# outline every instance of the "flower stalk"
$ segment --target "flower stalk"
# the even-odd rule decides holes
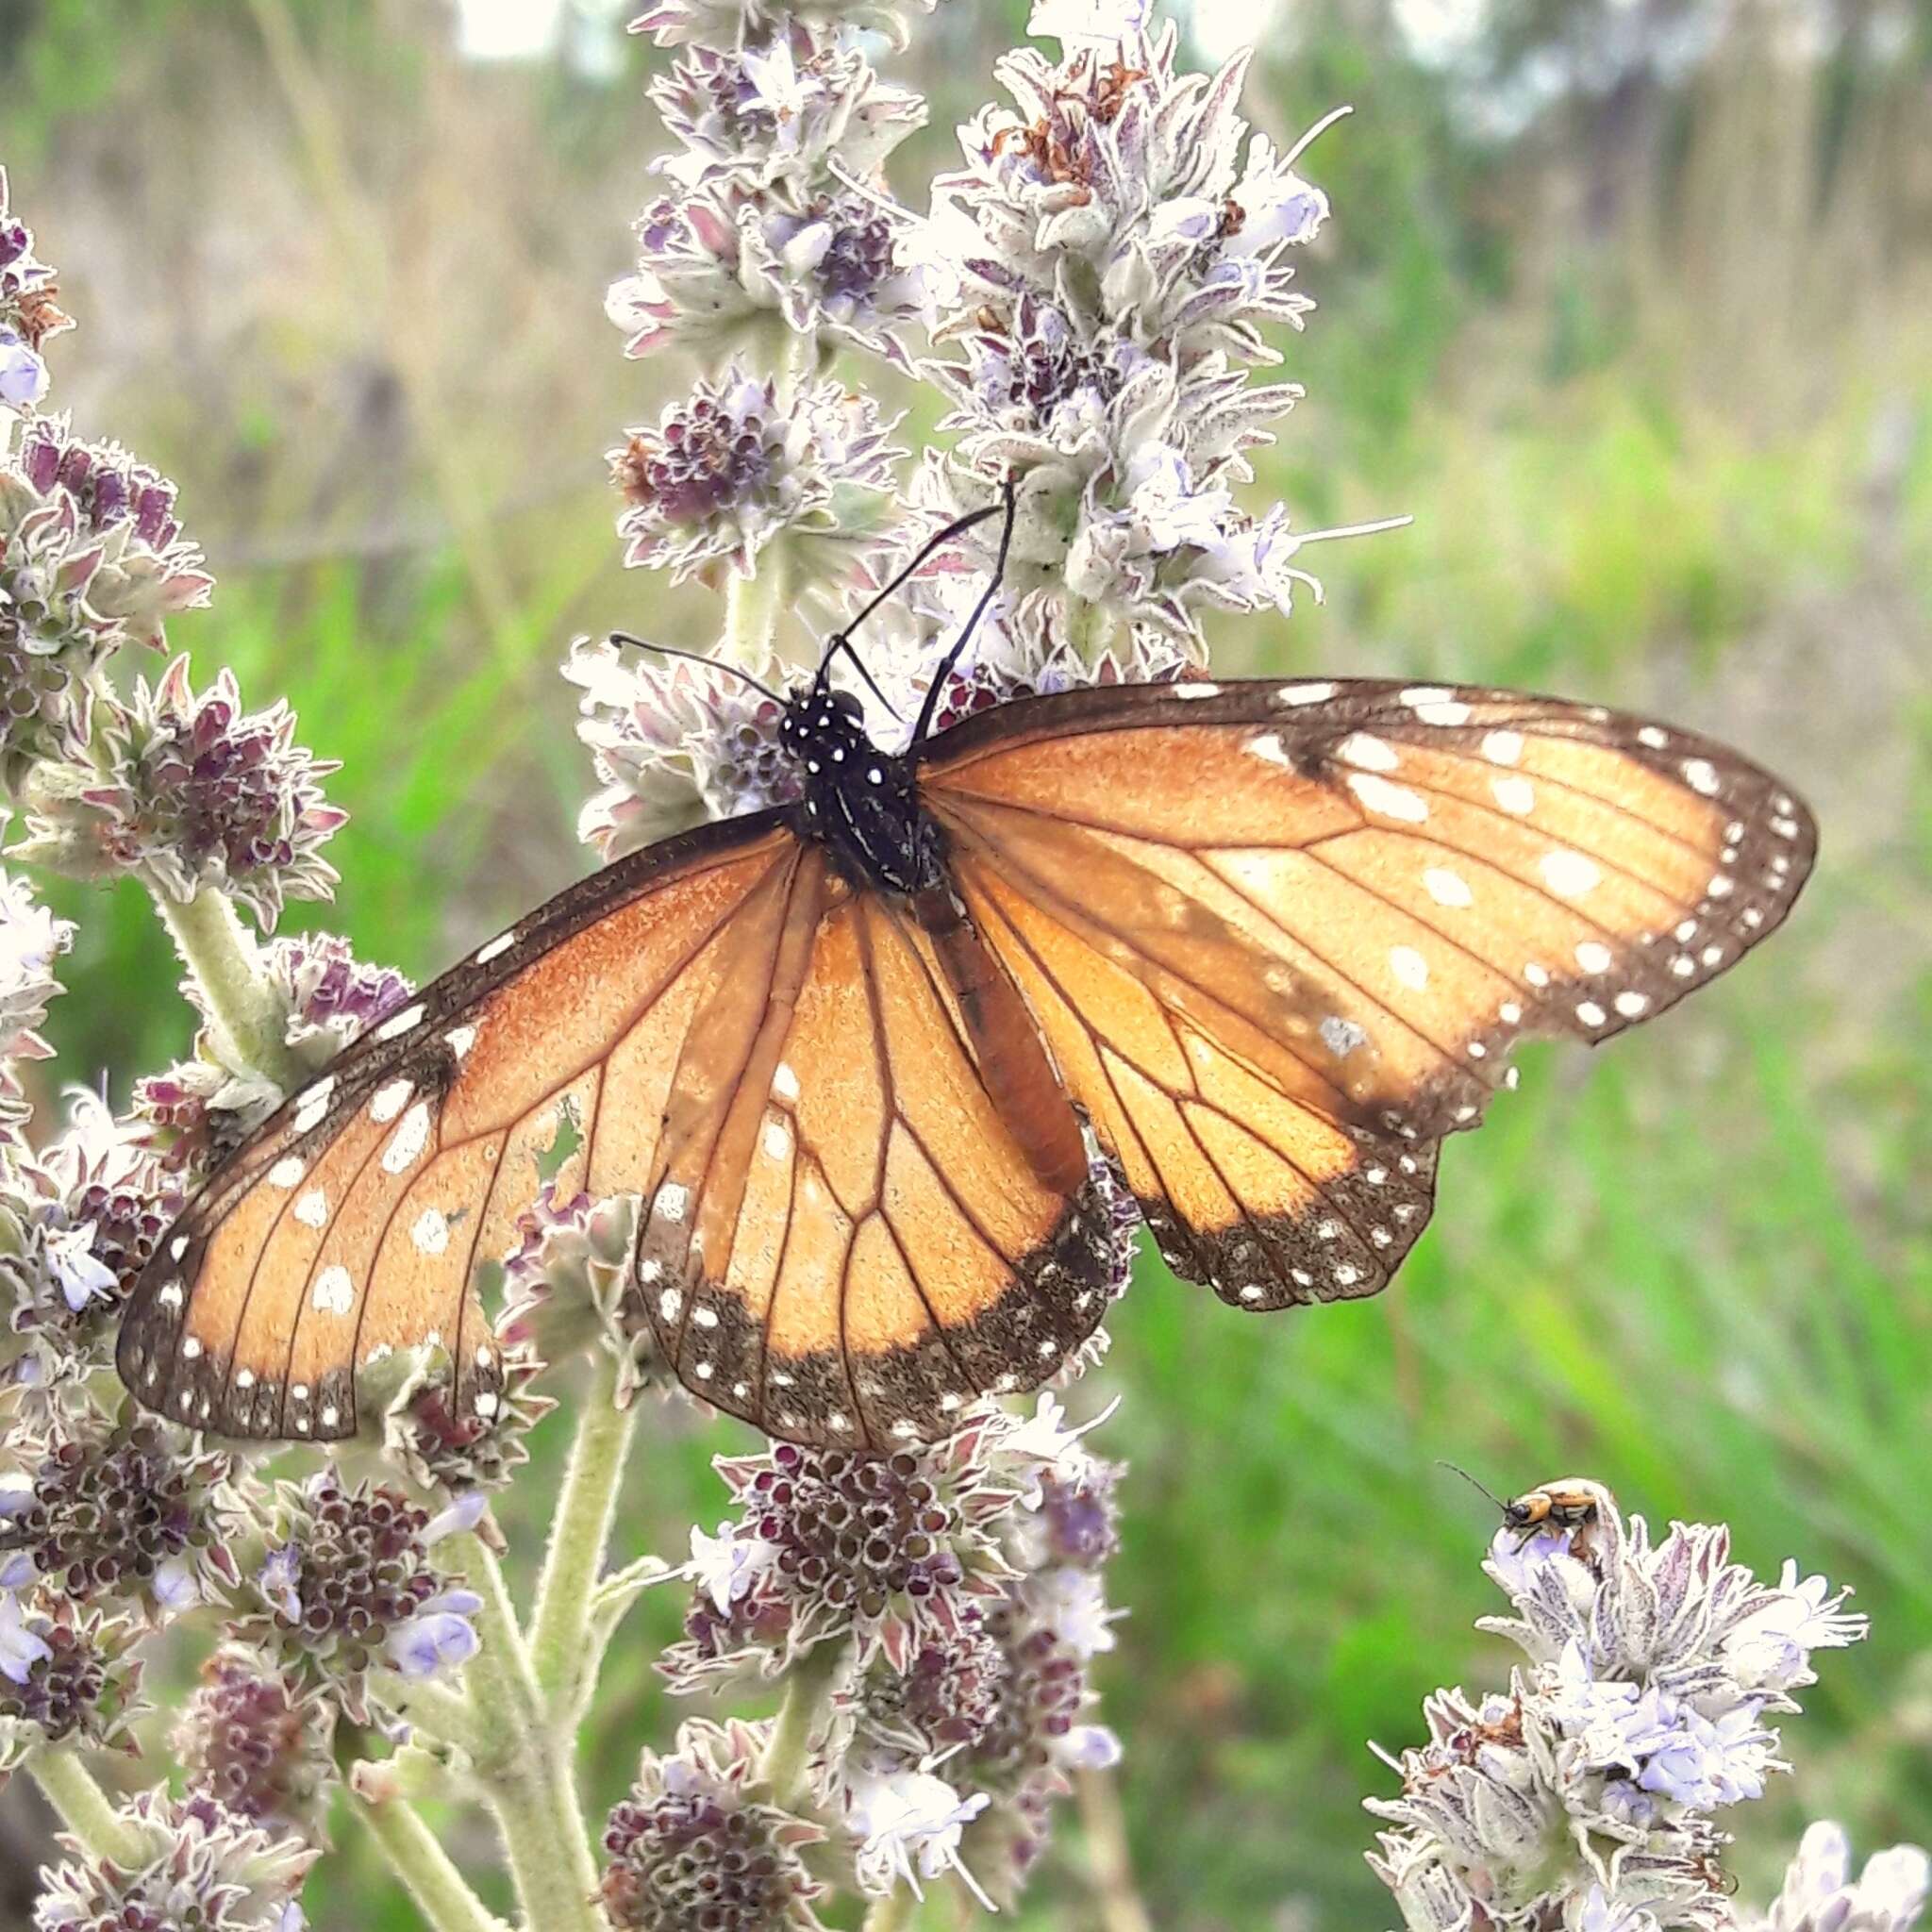
[[[299,1083],[304,1073],[286,1044],[287,1014],[266,973],[260,948],[242,923],[231,900],[220,891],[204,888],[184,902],[158,887],[150,894],[217,1032],[217,1046],[237,1064],[284,1092]]]
[[[123,1864],[135,1864],[146,1855],[142,1836],[125,1821],[112,1802],[75,1750],[47,1747],[35,1752],[26,1759],[26,1770],[70,1832],[90,1854]]]
[[[373,1799],[357,1790],[351,1779],[351,1803],[354,1816],[372,1836],[394,1875],[423,1914],[432,1932],[509,1932],[504,1922],[491,1914],[474,1892],[424,1818],[410,1804],[401,1798]]]

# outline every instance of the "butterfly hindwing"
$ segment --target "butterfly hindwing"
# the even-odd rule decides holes
[[[1103,1208],[1088,1176],[1043,1178],[986,1087],[934,944],[915,922],[874,893],[850,888],[815,850],[804,852],[750,972],[698,1018],[674,1081],[668,1126],[647,1186],[638,1266],[644,1308],[678,1377],[713,1403],[787,1439],[878,1449],[933,1437],[976,1394],[1037,1386],[1097,1326],[1106,1304],[1106,1267],[1093,1234]]]
[[[1024,989],[1070,1091],[1124,1170],[1175,1270],[1252,1308],[1369,1292],[1383,1285],[1426,1218],[1438,1141],[1479,1120],[1515,1039],[1535,1032],[1600,1040],[1668,1008],[1776,927],[1804,881],[1816,846],[1809,816],[1773,778],[1709,741],[1598,708],[1485,691],[1307,681],[1094,689],[1008,707],[959,725],[931,744],[921,783],[986,939]]]

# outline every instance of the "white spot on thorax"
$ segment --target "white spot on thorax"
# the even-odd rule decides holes
[[[347,1315],[353,1307],[355,1298],[354,1283],[346,1267],[337,1264],[325,1269],[316,1278],[312,1294],[313,1307],[319,1312],[335,1316]]]

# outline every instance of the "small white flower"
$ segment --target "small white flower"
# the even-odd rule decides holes
[[[895,1883],[906,1883],[919,1898],[924,1896],[921,1881],[953,1871],[989,1911],[995,1907],[962,1863],[959,1855],[963,1829],[991,1802],[984,1792],[963,1797],[931,1772],[903,1769],[884,1774],[867,1770],[853,1778],[848,1792],[848,1818],[853,1834],[860,1840],[857,1862],[861,1886],[874,1896],[885,1895]]]
[[[1932,1892],[1932,1859],[1917,1845],[1901,1845],[1872,1857],[1856,1881],[1850,1878],[1851,1846],[1844,1829],[1832,1822],[1818,1822],[1808,1827],[1789,1868],[1782,1892],[1764,1918],[1748,1922],[1749,1932],[1912,1932]]]
[[[1833,1591],[1822,1574],[1800,1579],[1798,1565],[1789,1558],[1784,1564],[1775,1600],[1740,1624],[1725,1640],[1722,1649],[1727,1666],[1743,1687],[1781,1692],[1813,1681],[1807,1659],[1813,1649],[1842,1647],[1862,1639],[1868,1631],[1866,1617],[1840,1609],[1850,1592]]]
[[[758,1575],[772,1564],[778,1553],[775,1546],[756,1537],[733,1536],[729,1524],[722,1524],[719,1535],[708,1535],[694,1524],[691,1531],[691,1559],[683,1574],[710,1600],[721,1616],[748,1594]]]
[[[1116,1647],[1111,1624],[1118,1614],[1107,1607],[1101,1578],[1093,1573],[1061,1566],[1030,1580],[1026,1590],[1040,1622],[1053,1626],[1063,1641],[1084,1660]]]

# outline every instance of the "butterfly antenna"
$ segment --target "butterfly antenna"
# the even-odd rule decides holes
[[[736,665],[696,652],[645,641],[622,631],[608,632],[608,641],[615,645],[631,647],[693,662],[712,671],[722,672],[738,677],[775,703],[784,706],[788,700],[752,675]]]
[[[1466,1470],[1451,1462],[1438,1458],[1438,1465],[1460,1476],[1501,1511],[1507,1515],[1508,1506],[1498,1496]]]
[[[1002,485],[1002,529],[994,566],[989,582],[966,621],[959,636],[935,672],[926,692],[908,753],[915,752],[925,740],[946,682],[970,643],[975,629],[1001,587],[1007,566],[1016,517],[1016,493],[1010,475]],[[976,514],[981,518],[992,514],[991,508]]]
[[[857,652],[849,636],[843,631],[834,634],[821,661],[816,680],[822,685],[827,682],[830,664],[834,657],[842,650],[849,658],[864,682],[891,716],[902,722],[900,715]]]
[[[908,581],[936,553],[956,537],[1000,513],[1002,505],[992,505],[956,519],[936,532],[911,559],[834,636],[833,647],[858,630],[873,613]]]

